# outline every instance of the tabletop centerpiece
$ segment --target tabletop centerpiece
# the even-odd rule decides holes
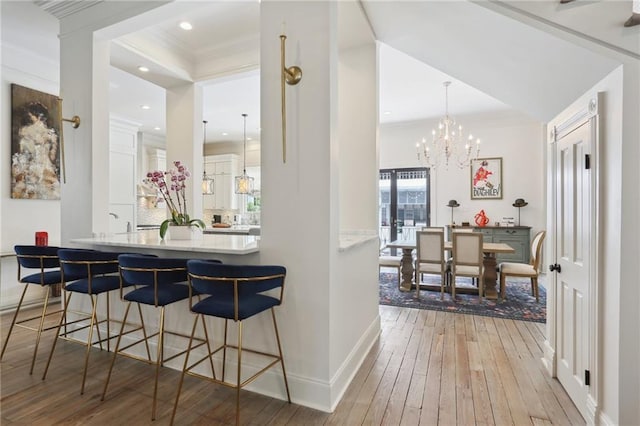
[[[150,184],[158,190],[165,202],[171,213],[171,218],[164,220],[161,225],[159,230],[160,238],[163,240],[170,226],[178,228],[187,229],[185,235],[177,235],[182,233],[172,233],[172,239],[189,239],[191,236],[191,231],[192,227],[198,227],[205,230],[205,223],[200,219],[191,219],[187,211],[186,192],[186,181],[191,175],[187,167],[179,161],[174,161],[174,167],[166,171],[156,170],[147,173],[146,183]]]

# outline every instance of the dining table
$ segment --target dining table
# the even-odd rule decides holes
[[[516,249],[505,243],[501,243],[483,242],[482,250],[484,255],[483,259],[484,269],[483,279],[484,283],[484,297],[491,300],[497,300],[498,296],[497,285],[496,254],[507,254],[514,253]],[[401,268],[402,280],[400,286],[400,291],[410,292],[414,284],[414,278],[415,272],[414,265],[413,252],[416,248],[416,239],[412,240],[396,240],[387,244],[386,247],[391,248],[402,249]],[[452,242],[447,240],[444,244],[444,250],[448,252],[452,251]],[[439,291],[440,286],[436,287]]]

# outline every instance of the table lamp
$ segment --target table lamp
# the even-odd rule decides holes
[[[525,206],[528,205],[528,202],[521,198],[519,198],[514,201],[513,206],[518,208],[518,226],[520,226],[520,209]]]
[[[450,207],[451,209],[451,225],[453,225],[455,224],[453,220],[453,209],[460,206],[458,202],[455,200],[449,200],[447,207]]]

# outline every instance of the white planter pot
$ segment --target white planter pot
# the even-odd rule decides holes
[[[195,238],[195,234],[194,230],[198,227],[192,226],[180,226],[172,225],[168,227],[167,234],[169,240],[190,240]]]

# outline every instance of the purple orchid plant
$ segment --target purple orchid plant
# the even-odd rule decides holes
[[[171,212],[171,218],[163,221],[160,227],[160,237],[164,238],[168,229],[169,225],[186,226],[197,226],[204,230],[205,226],[204,222],[199,219],[191,219],[187,213],[186,190],[186,181],[191,175],[188,169],[179,161],[174,161],[174,167],[165,172],[159,170],[148,172],[145,182],[152,185],[159,191]]]

